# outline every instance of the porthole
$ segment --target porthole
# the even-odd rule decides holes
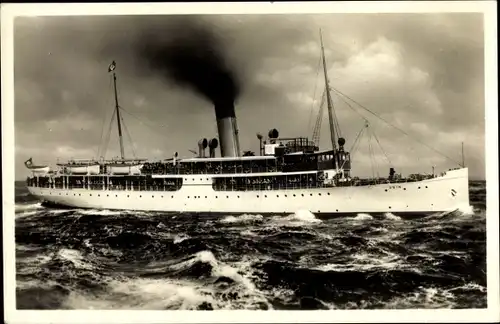
[[[259,198],[259,195],[257,195],[257,198]]]
[[[219,196],[215,196],[216,200],[218,197]]]
[[[142,198],[142,195],[140,195],[139,198]]]
[[[92,194],[89,194],[89,196],[92,196]]]
[[[329,191],[327,194],[328,195],[330,195]]]
[[[304,194],[301,194],[302,197],[304,197]]]
[[[279,199],[279,195],[275,195],[278,197]]]
[[[98,194],[98,197],[100,197],[100,194]]]
[[[310,195],[311,196],[313,196],[312,192]]]
[[[338,209],[336,209],[336,212],[338,212]]]
[[[205,198],[208,198],[206,195]]]
[[[191,196],[187,196],[188,200],[190,197]]]
[[[240,196],[237,196],[237,198],[240,198]]]
[[[420,185],[418,188],[419,189],[421,189]]]
[[[65,194],[68,196],[68,193]]]
[[[428,188],[428,186],[425,186],[425,188]]]
[[[319,196],[321,196],[321,193],[318,193]]]
[[[266,198],[267,198],[267,195],[263,196]]]
[[[293,197],[296,197],[295,193],[294,195],[293,193]]]
[[[389,209],[391,209],[391,206],[389,206]]]
[[[202,181],[202,178],[200,178],[200,181]]]
[[[283,195],[286,197],[287,197],[287,195]]]
[[[154,198],[154,195],[152,195],[152,198]]]
[[[127,198],[129,198],[129,195],[127,195]]]
[[[163,198],[163,196],[160,197]]]
[[[174,198],[173,194],[171,197],[172,198]]]
[[[76,194],[73,195],[76,196]]]
[[[115,197],[118,197],[116,194]]]
[[[226,196],[226,198],[229,198],[229,196]]]
[[[195,178],[192,178],[192,181],[195,181]]]
[[[406,188],[403,188],[403,190],[406,190]]]
[[[107,194],[107,197],[109,197],[109,194]]]
[[[61,195],[61,193],[58,194]]]
[[[81,196],[81,194],[78,195]]]
[[[386,192],[389,190],[385,189],[385,193]]]

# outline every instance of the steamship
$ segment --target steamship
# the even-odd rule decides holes
[[[281,137],[277,129],[270,130],[266,136],[256,134],[259,141],[259,154],[240,151],[237,122],[233,103],[216,103],[224,105],[224,109],[216,109],[218,138],[200,140],[196,157],[181,157],[176,152],[172,157],[161,160],[136,159],[125,158],[120,113],[122,109],[119,105],[116,87],[116,65],[114,60],[107,71],[112,77],[114,86],[115,110],[121,157],[108,160],[102,159],[70,160],[64,163],[58,163],[54,170],[46,165],[34,165],[31,158],[24,163],[31,173],[27,180],[27,186],[31,194],[42,200],[44,205],[71,208],[229,214],[233,213],[288,214],[304,209],[315,214],[387,213],[400,214],[421,214],[452,211],[469,207],[468,170],[464,165],[436,175],[419,174],[403,177],[390,167],[387,177],[358,178],[353,175],[351,168],[351,153],[345,148],[346,141],[335,129],[338,124],[334,110],[322,38],[321,40],[321,57],[325,84],[323,99],[328,109],[331,149],[321,150],[318,144],[318,130],[321,123],[319,114],[312,140],[306,137]],[[219,147],[220,157],[215,156]]]

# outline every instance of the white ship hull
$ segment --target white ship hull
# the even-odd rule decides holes
[[[325,214],[362,213],[418,213],[450,211],[469,207],[468,170],[464,168],[447,172],[444,176],[416,182],[381,184],[369,186],[335,187],[311,189],[249,191],[213,191],[211,177],[206,175],[194,175],[184,176],[184,184],[179,191],[148,191],[114,190],[63,189],[28,187],[32,194],[47,202],[70,207],[100,209],[150,211],[206,213],[242,213],[273,214],[291,213],[301,210],[307,210],[313,213]]]

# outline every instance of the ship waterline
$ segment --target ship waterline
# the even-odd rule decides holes
[[[68,207],[119,210],[207,213],[246,213],[269,214],[293,213],[299,210],[307,210],[316,214],[387,213],[420,213],[452,211],[469,207],[468,178],[468,168],[449,170],[442,176],[420,181],[356,186],[337,186],[318,188],[259,190],[234,191],[214,190],[212,181],[217,175],[196,175],[184,176],[182,186],[176,191],[122,190],[107,190],[48,188],[28,186],[30,193],[49,203]]]

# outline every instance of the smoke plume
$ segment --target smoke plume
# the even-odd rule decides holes
[[[234,102],[238,96],[240,88],[235,73],[228,67],[221,42],[209,26],[205,26],[184,19],[182,23],[178,23],[168,26],[168,39],[162,38],[162,30],[155,30],[155,34],[144,35],[141,39],[139,57],[155,72],[159,72],[164,77],[181,86],[188,86],[204,97],[211,101],[215,106],[217,118],[234,117]]]

